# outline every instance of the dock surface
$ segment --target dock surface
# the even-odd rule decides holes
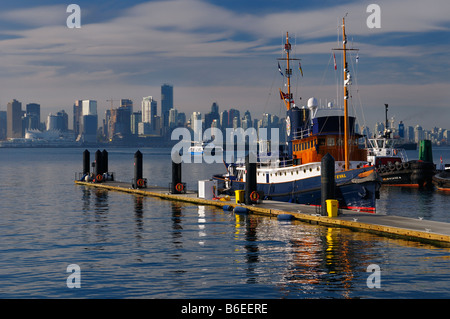
[[[248,214],[262,215],[272,217],[277,217],[282,214],[290,214],[295,219],[308,223],[348,228],[361,231],[366,231],[386,236],[398,237],[410,240],[421,241],[441,246],[450,246],[450,223],[388,215],[382,215],[374,213],[366,213],[349,210],[339,209],[339,215],[335,217],[321,216],[317,207],[269,200],[264,200],[261,204],[251,205],[237,204],[232,196],[229,201],[199,198],[197,192],[188,191],[184,194],[171,194],[168,188],[152,186],[146,188],[136,189],[132,188],[131,183],[112,181],[98,183],[75,181],[76,184],[92,187],[136,194],[147,196],[158,197],[163,199],[195,203],[199,205],[210,205],[220,207],[227,205],[234,207],[239,206],[247,208]]]

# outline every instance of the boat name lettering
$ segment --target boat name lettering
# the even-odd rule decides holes
[[[338,174],[340,175],[336,175],[336,179],[345,178],[346,178],[346,175],[344,174]]]

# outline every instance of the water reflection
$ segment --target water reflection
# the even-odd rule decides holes
[[[84,234],[87,238],[87,242],[104,243],[108,242],[108,236],[109,232],[108,227],[108,217],[109,205],[108,200],[109,196],[107,191],[99,189],[91,189],[87,187],[83,187],[82,204],[82,209],[85,220],[83,224]],[[90,235],[92,235],[90,231],[89,230],[93,227],[93,238],[89,240]],[[104,247],[100,245],[95,247],[94,249],[102,250]]]
[[[139,249],[142,245],[144,226],[144,203],[143,205],[144,197],[142,196],[138,195],[134,196],[134,210],[135,232],[136,244]]]
[[[182,233],[183,228],[182,223],[182,219],[183,215],[182,210],[182,206],[177,202],[173,201],[172,203],[171,201],[172,224],[172,242],[175,248],[179,249],[183,248]],[[181,256],[178,254],[176,254],[177,257]]]
[[[205,244],[204,237],[206,237],[206,217],[205,206],[200,205],[199,207],[198,205],[198,223],[199,233],[198,231],[199,237],[200,239],[198,243],[203,246]]]

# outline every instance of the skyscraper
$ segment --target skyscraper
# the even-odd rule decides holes
[[[170,109],[172,109],[174,104],[173,101],[173,86],[172,86],[168,84],[163,84],[161,87],[161,118],[163,130],[169,126],[169,113]]]
[[[144,97],[142,101],[142,122],[147,123],[151,123],[153,119],[153,117],[157,115],[157,103],[153,98],[152,96],[147,96],[149,97]]]
[[[82,114],[83,116],[88,115],[97,115],[97,101],[93,100],[83,100],[82,103]]]
[[[82,100],[76,100],[73,106],[73,128],[74,134],[76,137],[80,134],[81,130],[82,112]]]
[[[97,138],[96,139],[97,133],[98,124],[97,107],[97,101],[93,100],[82,100],[82,119],[81,124],[82,128],[80,132],[81,140],[85,142],[92,142],[90,143],[96,142]]]
[[[26,129],[39,129],[40,127],[40,104],[34,103],[30,103],[26,105],[26,120],[27,118],[25,130]]]
[[[7,138],[23,138],[22,127],[22,103],[15,99],[7,104]]]

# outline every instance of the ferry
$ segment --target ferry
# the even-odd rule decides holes
[[[223,153],[223,149],[221,146],[215,145],[212,143],[207,141],[197,142],[193,141],[191,146],[188,149],[189,154],[192,155],[203,155],[205,151],[206,151],[213,156],[218,154],[222,154]]]
[[[376,213],[376,201],[379,197],[379,190],[381,186],[381,180],[374,166],[370,166],[367,160],[367,151],[359,147],[358,141],[362,136],[355,132],[355,117],[348,114],[348,103],[349,95],[348,88],[351,84],[351,78],[346,59],[347,47],[347,40],[345,32],[345,17],[342,21],[343,47],[338,49],[343,52],[344,86],[344,108],[335,107],[330,103],[325,107],[319,107],[317,99],[313,97],[308,100],[307,106],[299,107],[295,105],[291,87],[290,78],[292,74],[291,63],[299,59],[291,58],[291,45],[288,32],[284,46],[285,57],[278,59],[287,65],[284,74],[287,92],[279,91],[287,110],[286,122],[287,148],[286,154],[280,154],[279,159],[267,161],[259,160],[257,166],[257,190],[265,199],[311,205],[321,206],[321,160],[326,154],[330,154],[335,161],[335,196],[340,208]],[[244,163],[227,163],[227,173],[212,176],[219,181],[219,187],[225,192],[232,192],[245,189],[246,177],[246,168]]]

